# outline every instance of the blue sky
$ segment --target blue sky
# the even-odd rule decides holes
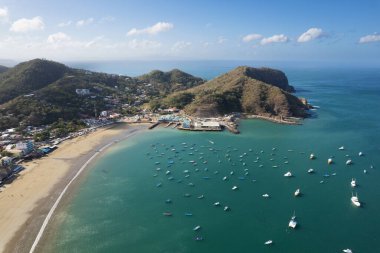
[[[250,60],[351,62],[380,64],[380,0],[346,1],[317,1],[295,0],[289,1],[195,0],[155,0],[121,1],[91,0],[74,1],[40,0],[0,0],[0,57],[4,59],[25,60],[38,57],[64,61],[87,60],[212,60]]]

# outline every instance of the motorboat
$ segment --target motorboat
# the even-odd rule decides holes
[[[352,178],[351,185],[352,187],[356,187],[356,179]]]
[[[197,231],[201,229],[201,227],[202,226],[198,225],[194,227],[193,230],[193,231]]]
[[[267,198],[271,197],[269,195],[269,194],[266,193],[262,195],[262,197]]]
[[[231,209],[227,206],[225,206],[224,209],[224,211],[229,211]]]
[[[196,198],[200,199],[203,199],[204,197],[204,195],[201,195]]]
[[[237,186],[233,186],[232,189],[233,190],[237,190],[239,188]]]
[[[344,150],[345,149],[344,146],[342,146],[337,149],[341,150]]]
[[[297,225],[296,216],[295,217],[295,212],[294,212],[292,217],[291,218],[289,222],[289,225],[288,226],[293,229],[295,229]]]
[[[350,159],[346,161],[346,165],[351,165],[352,164],[352,160]]]
[[[172,216],[172,213],[170,212],[164,212],[163,215],[166,216]]]
[[[266,241],[264,244],[266,245],[270,245],[274,242],[271,240]]]
[[[310,157],[311,160],[315,159],[315,155],[312,153],[311,152]]]
[[[352,253],[354,252],[350,249],[343,249],[342,251],[345,253]]]
[[[300,193],[300,189],[297,189],[294,194],[295,197],[300,196],[301,192]]]
[[[215,201],[214,206],[220,206],[220,202],[216,202]]]
[[[227,176],[224,176],[222,180],[225,181],[227,180]]]
[[[310,173],[314,173],[314,169],[311,168],[306,172]]]
[[[333,163],[333,159],[331,158],[329,158],[327,162],[328,164],[332,164]]]
[[[363,152],[359,152],[358,154],[359,156],[363,156],[364,155]]]
[[[286,173],[283,175],[286,177],[291,177],[292,175],[290,171]]]

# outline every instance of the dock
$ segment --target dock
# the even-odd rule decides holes
[[[160,124],[160,122],[156,122],[154,123],[147,128],[150,130],[154,128]]]
[[[170,122],[164,127],[166,128],[172,125],[173,123],[174,125],[174,122]]]
[[[240,132],[237,128],[236,126],[233,126],[229,124],[223,124],[224,127],[232,133],[237,134],[241,133]]]

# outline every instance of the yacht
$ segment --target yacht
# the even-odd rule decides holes
[[[291,177],[292,176],[291,172],[288,172],[283,175],[286,177]]]
[[[237,190],[239,188],[237,186],[233,186],[232,189],[233,190]]]
[[[193,231],[197,231],[200,230],[201,226],[199,225],[198,225],[194,227],[193,230]]]
[[[295,197],[300,196],[301,192],[300,193],[300,189],[297,189],[294,194],[294,196],[297,196]]]
[[[292,218],[291,216],[291,220],[289,222],[289,227],[293,228],[294,230],[296,228],[297,224],[295,213],[294,211]]]
[[[351,200],[354,205],[358,207],[362,206],[361,205],[361,203],[359,201],[357,194],[354,196],[352,194]]]
[[[346,165],[351,165],[352,164],[352,160],[350,159],[346,161]]]
[[[351,185],[352,187],[356,187],[356,179],[352,178]]]
[[[311,173],[313,173],[315,171],[311,168],[306,172]]]
[[[274,242],[271,240],[266,241],[264,244],[266,245],[270,245]]]
[[[311,160],[315,159],[315,155],[312,153],[311,152],[310,157]]]
[[[333,162],[332,158],[329,158],[327,162],[328,164],[332,164]]]

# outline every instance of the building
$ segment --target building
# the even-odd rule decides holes
[[[198,129],[213,130],[221,130],[221,126],[220,126],[219,122],[213,121],[202,121],[200,122],[196,122],[194,123],[194,127]]]
[[[16,143],[15,149],[18,150],[20,150],[22,155],[26,155],[30,153],[34,150],[34,143],[32,141],[28,141],[26,142],[22,142]]]
[[[91,94],[90,93],[89,89],[77,89],[75,90],[77,94],[82,96],[87,95]]]

